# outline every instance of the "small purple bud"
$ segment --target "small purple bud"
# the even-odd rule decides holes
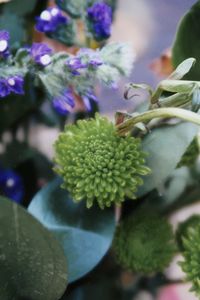
[[[0,97],[3,98],[9,95],[10,93],[10,89],[8,85],[7,80],[3,78],[0,78]]]
[[[61,115],[66,115],[75,105],[75,103],[73,95],[71,90],[69,89],[65,89],[63,93],[55,98],[54,98],[52,103],[55,110]]]

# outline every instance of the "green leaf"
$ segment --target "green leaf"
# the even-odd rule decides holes
[[[86,8],[87,4],[85,0],[55,0],[56,4],[63,10],[65,11],[70,15],[75,18],[78,18],[82,16]]]
[[[67,259],[68,265],[69,281],[70,283],[84,276],[96,266],[107,252],[112,242],[115,228],[115,223],[114,212],[109,209],[103,211],[96,207],[89,209],[85,208],[85,203],[74,203],[67,192],[60,188],[61,183],[61,179],[56,179],[36,195],[29,206],[28,210],[46,226],[49,230],[53,232],[62,245]]]
[[[75,42],[76,30],[75,22],[71,19],[69,23],[62,25],[60,25],[56,31],[52,33],[47,34],[48,37],[52,39],[54,39],[66,45],[67,46],[73,46]]]
[[[199,127],[193,124],[184,122],[174,125],[170,125],[152,130],[143,140],[142,145],[143,150],[148,154],[147,159],[147,164],[153,172],[149,175],[144,177],[144,183],[139,190],[138,196],[142,196],[153,189],[159,187],[163,183],[176,167],[182,156],[192,141],[194,137],[199,131]]]
[[[0,299],[4,300],[19,299],[46,300],[59,300],[66,288],[67,280],[65,257],[60,246],[52,234],[48,231],[36,220],[20,206],[3,197],[0,197],[0,228],[1,226],[0,241]]]
[[[198,61],[194,67],[186,77],[192,80],[200,80],[200,39],[199,40],[200,32],[199,20],[200,18],[200,1],[197,1],[197,3],[193,5],[189,12],[183,17],[179,25],[176,36],[174,44],[172,50],[172,58],[174,66],[178,66],[181,62],[189,57],[193,57]]]

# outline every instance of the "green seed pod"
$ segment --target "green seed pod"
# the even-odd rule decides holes
[[[200,226],[200,216],[198,215],[193,215],[185,221],[180,223],[179,223],[178,227],[176,231],[176,240],[180,251],[182,251],[184,250],[183,239],[184,238],[187,236],[187,233],[190,228],[193,228],[199,224]]]
[[[186,277],[188,281],[191,281],[192,285],[191,291],[195,292],[195,293],[199,298],[200,296],[200,225],[196,225],[195,227],[189,228],[187,232],[187,236],[183,238],[184,253],[183,251],[183,253],[184,261],[180,262],[181,267],[184,272],[186,273]]]
[[[121,222],[116,231],[115,238],[114,237],[113,247],[117,261],[121,265],[126,269],[145,274],[162,271],[168,266],[172,259],[176,249],[173,236],[172,227],[165,219],[149,213],[140,212],[130,216],[128,218]]]
[[[57,173],[63,177],[64,181],[63,187],[67,189],[72,195],[73,199],[76,201],[86,200],[88,208],[92,206],[94,202],[97,202],[101,208],[108,207],[113,203],[119,204],[124,201],[126,196],[134,200],[138,186],[142,185],[143,181],[140,175],[145,175],[149,173],[150,169],[144,165],[145,161],[144,159],[145,155],[141,150],[141,144],[140,140],[130,136],[120,137],[117,133],[115,126],[105,118],[97,115],[95,119],[83,120],[78,121],[76,125],[72,125],[66,126],[64,132],[60,134],[55,144],[55,161],[57,165],[55,169]]]

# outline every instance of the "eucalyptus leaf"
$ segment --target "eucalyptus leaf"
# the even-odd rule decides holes
[[[30,213],[34,215],[39,220],[52,232],[53,232],[62,245],[65,253],[68,265],[69,281],[70,283],[80,278],[85,275],[97,265],[106,253],[111,245],[115,229],[115,222],[114,213],[111,209],[102,210],[97,207],[93,207],[90,209],[86,209],[84,201],[77,204],[73,202],[69,194],[64,190],[60,188],[61,183],[61,179],[56,179],[39,192],[33,199],[28,209]]]
[[[0,197],[0,228],[1,226],[0,236],[0,299],[5,300],[19,300],[23,299],[40,300],[59,300],[66,288],[67,281],[66,264],[65,258],[62,250],[59,244],[50,232],[47,230],[24,209],[18,205],[5,198]]]
[[[200,18],[200,1],[197,1],[197,3],[193,5],[189,12],[183,17],[179,25],[176,36],[174,44],[172,50],[172,60],[175,67],[179,65],[181,62],[189,57],[194,57],[197,62],[190,72],[186,77],[187,79],[196,80],[200,80],[200,51],[199,53],[200,45],[200,38],[199,40],[200,32],[199,20]]]
[[[82,16],[86,7],[86,3],[87,4],[85,0],[55,0],[56,4],[63,10],[65,11],[70,15],[75,18],[78,18]]]
[[[148,154],[147,159],[147,164],[153,172],[149,175],[144,177],[144,183],[141,187],[138,192],[138,197],[142,196],[153,189],[159,187],[163,183],[176,167],[178,163],[195,136],[199,130],[199,126],[189,123],[184,122],[174,125],[170,125],[152,130],[149,134],[146,135],[142,142],[142,147],[144,151]]]

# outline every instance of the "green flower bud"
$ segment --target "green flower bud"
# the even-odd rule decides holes
[[[129,216],[128,218],[121,222],[116,231],[113,246],[117,261],[125,268],[133,271],[145,274],[162,271],[167,267],[171,261],[175,252],[175,245],[171,226],[165,219],[149,213],[139,212],[138,214]]]
[[[180,262],[182,269],[186,274],[187,281],[191,281],[192,285],[191,291],[194,291],[199,298],[200,294],[200,225],[196,225],[196,226],[189,228],[187,232],[187,236],[183,238],[184,253],[183,251],[183,253],[184,261]]]
[[[198,215],[193,215],[185,221],[180,223],[179,224],[176,233],[176,239],[178,246],[181,252],[182,251],[184,250],[183,239],[183,238],[187,237],[188,231],[190,228],[194,228],[195,227],[199,224],[200,226],[200,216]]]
[[[97,115],[95,119],[83,120],[78,121],[76,125],[72,125],[66,126],[64,132],[60,134],[58,139],[55,144],[55,149],[56,153],[55,160],[57,164],[56,172],[63,177],[64,181],[63,187],[69,191],[75,201],[86,200],[88,208],[92,206],[94,202],[97,202],[101,208],[108,207],[113,203],[119,204],[125,200],[125,195],[134,200],[136,190],[143,182],[141,175],[146,175],[151,171],[144,164],[144,154],[141,150],[141,144],[140,140],[130,136],[120,137],[117,133],[115,126],[105,118]]]

